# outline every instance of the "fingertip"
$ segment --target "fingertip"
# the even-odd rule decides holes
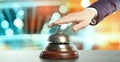
[[[48,27],[51,28],[52,27],[51,24],[48,24]]]
[[[72,28],[73,32],[76,32],[78,30],[74,27]]]
[[[50,23],[52,24],[48,24],[48,28],[49,26],[50,28],[54,26],[54,23]]]

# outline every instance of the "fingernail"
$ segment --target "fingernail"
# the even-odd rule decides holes
[[[50,24],[47,26],[51,28],[53,26]]]
[[[78,30],[75,28],[73,28],[73,32],[76,32]]]

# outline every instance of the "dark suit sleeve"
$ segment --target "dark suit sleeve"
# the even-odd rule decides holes
[[[98,23],[104,18],[108,15],[114,12],[115,11],[120,9],[120,0],[98,0],[98,1],[94,3],[90,6],[88,7],[92,7],[96,9],[98,13],[97,17],[95,18],[96,22],[97,23],[93,24],[91,25],[96,25]]]

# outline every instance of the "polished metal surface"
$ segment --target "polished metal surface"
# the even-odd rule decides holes
[[[69,41],[69,36],[65,34],[60,30],[58,32],[54,34],[49,37],[49,42],[60,43],[69,43],[70,39]]]
[[[55,51],[53,52],[57,51],[61,52],[66,51],[73,51],[74,50],[70,44],[69,43],[63,44],[59,44],[55,43],[57,44],[51,43],[46,47],[47,52],[48,51]]]
[[[60,28],[60,26],[58,26],[59,28],[58,32],[50,36],[48,40],[49,40],[50,43],[48,44],[44,51],[41,52],[40,57],[42,58],[49,59],[47,58],[52,59],[73,59],[74,57],[74,59],[79,57],[77,52],[73,50],[75,49],[71,48],[73,47],[69,45],[71,44],[68,42],[70,42],[69,37],[68,35],[64,34]]]

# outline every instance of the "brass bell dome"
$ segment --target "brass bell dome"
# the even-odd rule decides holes
[[[58,32],[50,36],[48,40],[49,42],[58,43],[69,43],[70,39],[69,41],[69,36],[65,34],[60,30]]]

